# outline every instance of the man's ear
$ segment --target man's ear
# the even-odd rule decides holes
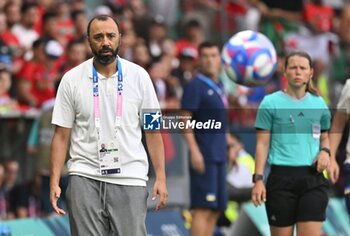
[[[122,34],[120,32],[119,37],[119,41],[118,46],[120,49],[120,47],[122,43]]]

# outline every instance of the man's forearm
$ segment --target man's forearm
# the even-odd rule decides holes
[[[336,159],[336,154],[337,150],[342,138],[342,133],[345,127],[345,125],[348,119],[348,115],[345,113],[340,112],[336,112],[336,114],[334,115],[332,124],[331,129],[329,133],[329,139],[331,154],[331,159]]]
[[[159,132],[151,131],[153,132],[146,133],[146,140],[148,149],[151,159],[152,163],[156,176],[157,179],[164,179],[165,181],[165,166],[164,147],[162,137],[160,133]]]
[[[188,129],[184,131],[183,136],[191,152],[192,151],[195,149],[198,149],[199,151],[199,148],[195,138],[193,130],[189,129]]]
[[[58,185],[61,174],[62,169],[65,162],[67,153],[68,145],[68,137],[63,137],[59,134],[55,133],[53,138],[51,147],[50,164],[50,183],[54,185]]]

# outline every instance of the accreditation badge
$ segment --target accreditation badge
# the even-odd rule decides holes
[[[320,124],[312,124],[312,130],[313,138],[316,139],[320,139],[321,133],[321,129]]]
[[[121,168],[120,151],[119,146],[117,140],[113,139],[115,140],[105,141],[99,141],[98,145],[99,145],[98,153],[99,155],[99,159],[100,171],[101,175],[120,174],[121,172]]]

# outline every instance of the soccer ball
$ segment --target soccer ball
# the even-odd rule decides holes
[[[224,70],[230,79],[239,84],[247,86],[261,86],[266,84],[273,75],[277,67],[277,57],[275,48],[269,39],[261,33],[249,30],[236,33],[228,40],[223,47],[222,52],[222,61]]]

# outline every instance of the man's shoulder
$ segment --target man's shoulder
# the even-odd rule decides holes
[[[123,71],[127,70],[130,73],[134,72],[135,73],[139,71],[146,72],[146,70],[144,68],[137,64],[128,60],[123,58],[119,58],[121,61]]]
[[[190,87],[193,86],[191,87],[196,87],[198,88],[201,84],[205,84],[204,83],[203,81],[199,79],[197,75],[195,75],[186,85],[186,86]]]
[[[72,76],[77,74],[81,74],[80,75],[84,72],[88,72],[90,68],[91,73],[92,75],[92,58],[91,58],[74,67],[69,70],[65,73],[65,76]]]
[[[345,91],[350,91],[350,78],[348,79],[347,79],[344,85],[343,89],[347,90]]]

